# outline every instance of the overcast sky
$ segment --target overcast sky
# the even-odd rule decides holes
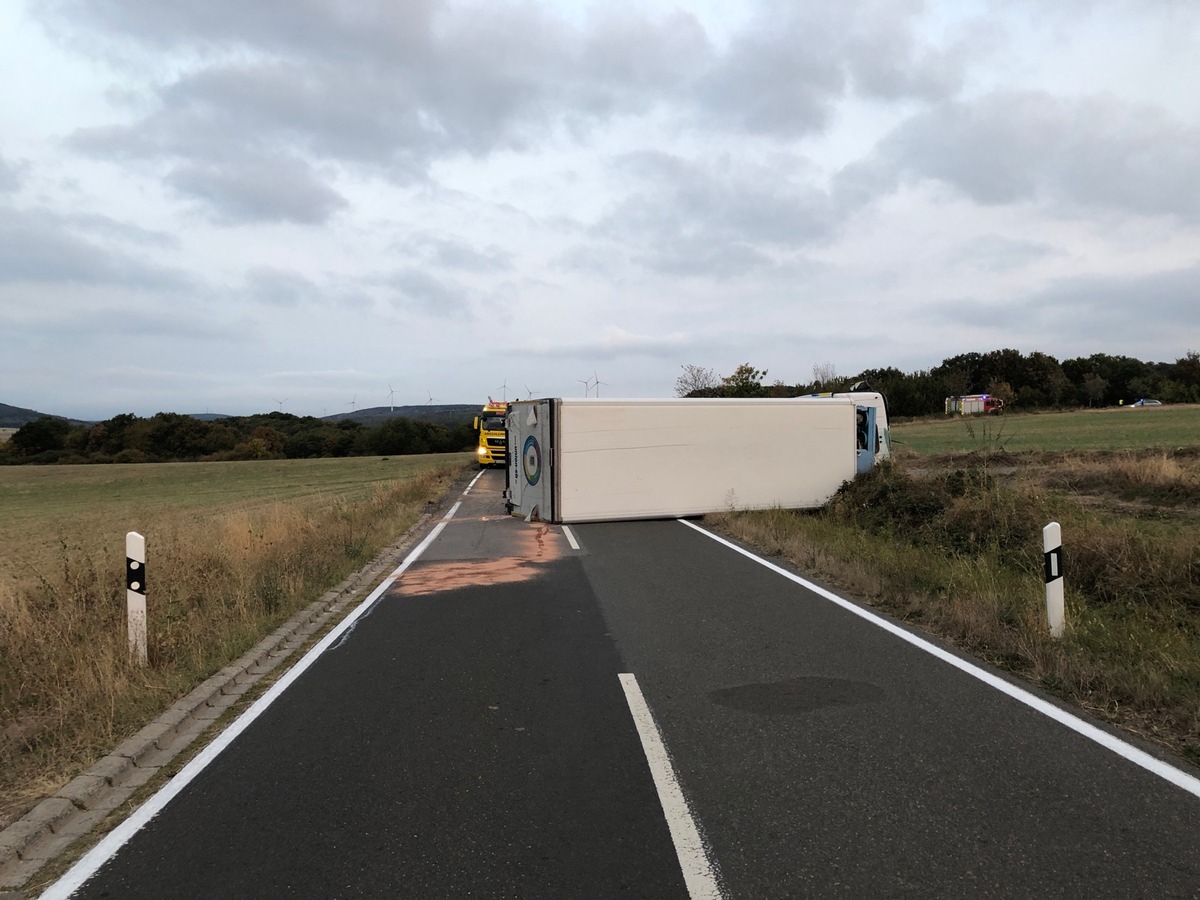
[[[816,364],[849,376],[869,366],[924,370],[957,353],[1010,347],[1068,358],[1101,352],[1169,362],[1200,346],[1200,4],[1190,0],[951,0],[577,3],[409,0],[0,0],[0,402],[86,419],[165,411],[328,415],[376,405],[479,402],[489,396],[581,396],[595,377],[601,396],[669,397],[685,363],[729,374],[743,361],[768,370],[767,382],[809,382]]]

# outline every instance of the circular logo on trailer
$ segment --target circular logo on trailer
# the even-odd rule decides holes
[[[537,484],[540,479],[542,465],[540,447],[535,436],[531,435],[526,439],[523,447],[522,458],[524,475],[531,486]]]

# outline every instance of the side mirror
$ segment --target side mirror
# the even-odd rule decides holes
[[[480,426],[480,417],[475,417],[473,421],[473,429],[478,431]]]

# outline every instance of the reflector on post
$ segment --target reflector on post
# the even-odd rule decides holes
[[[145,555],[145,538],[137,532],[129,532],[126,536],[127,613],[129,649],[131,658],[140,666],[145,666],[148,660],[147,643],[146,574]]]

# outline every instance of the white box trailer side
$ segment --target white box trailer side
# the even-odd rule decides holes
[[[802,402],[786,399],[718,399],[650,400],[558,399],[514,402],[509,413],[508,503],[511,513],[561,523],[698,515],[727,509],[812,508],[824,505],[856,472],[856,403],[846,398],[806,398]]]

